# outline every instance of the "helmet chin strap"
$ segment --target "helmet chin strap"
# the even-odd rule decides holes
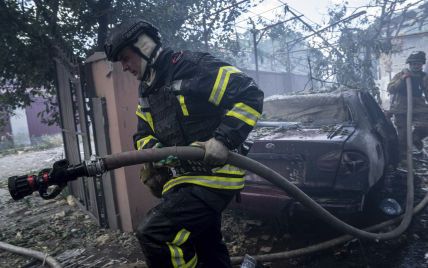
[[[160,45],[157,45],[151,54],[149,58],[149,61],[144,61],[146,60],[142,58],[141,60],[142,60],[141,68],[142,78],[141,80],[146,81],[146,80],[150,83],[152,79],[154,78],[150,77],[151,73],[150,71],[151,69],[154,73],[154,66],[158,56],[162,50]]]
[[[140,68],[139,75],[138,79],[141,80],[146,80],[147,75],[148,71],[149,68],[147,68],[148,62],[143,58],[140,59],[141,64]]]

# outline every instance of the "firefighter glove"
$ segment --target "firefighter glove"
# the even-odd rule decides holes
[[[144,163],[141,169],[140,170],[140,180],[149,188],[151,192],[154,196],[159,198],[162,196],[162,192],[164,184],[168,181],[170,177],[168,168],[163,167],[161,168],[155,168],[152,163]]]
[[[223,165],[226,161],[229,153],[229,149],[220,141],[214,138],[212,138],[205,142],[196,142],[191,145],[194,145],[199,146],[205,149],[204,161],[208,164],[211,165],[216,166]]]

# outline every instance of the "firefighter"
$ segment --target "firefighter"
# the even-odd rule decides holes
[[[391,97],[391,104],[390,111],[394,116],[394,122],[396,127],[399,140],[399,147],[402,160],[406,159],[406,137],[407,121],[406,117],[407,107],[407,97],[406,78],[411,77],[413,104],[413,143],[416,149],[420,151],[423,149],[423,139],[428,136],[428,122],[426,119],[426,114],[428,111],[428,107],[427,103],[428,99],[428,75],[421,69],[426,62],[426,57],[424,51],[417,51],[410,54],[405,62],[409,64],[409,68],[402,71],[396,74],[388,85],[388,91]]]
[[[222,240],[221,229],[221,213],[233,198],[244,186],[244,171],[225,163],[230,150],[237,150],[254,126],[262,111],[263,93],[252,79],[235,67],[206,53],[185,51],[176,52],[162,47],[160,34],[154,26],[144,20],[134,19],[116,26],[111,32],[105,46],[105,51],[108,59],[114,62],[118,61],[122,64],[123,70],[131,73],[140,81],[139,92],[140,96],[136,113],[138,117],[138,125],[134,140],[136,149],[142,149],[165,146],[175,146],[198,145],[205,149],[204,161],[182,161],[171,156],[161,162],[144,164],[139,178],[150,187],[154,195],[161,197],[161,203],[149,211],[147,216],[137,229],[137,237],[141,245],[149,267],[231,267],[228,251]]]

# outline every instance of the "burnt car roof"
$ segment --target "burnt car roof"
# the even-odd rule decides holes
[[[255,129],[251,132],[247,140],[250,142],[257,140],[270,139],[280,139],[299,135],[299,139],[305,140],[309,136],[315,137],[327,134],[329,139],[333,138],[338,139],[342,136],[349,136],[347,127],[354,126],[360,129],[365,129],[381,137],[388,163],[396,166],[398,162],[398,151],[397,147],[398,141],[396,131],[391,121],[386,118],[379,105],[371,95],[367,91],[347,89],[343,88],[339,91],[330,93],[323,93],[299,95],[277,95],[266,98],[264,102],[264,108],[262,116],[257,124]],[[316,131],[307,129],[319,129]]]
[[[342,123],[351,119],[344,100],[357,92],[342,93],[332,94],[288,95],[290,96],[276,96],[265,99],[261,121],[273,121],[298,122],[303,124],[326,125]]]
[[[274,140],[294,138],[298,136],[300,140],[310,139],[313,140],[319,140],[335,138],[340,138],[342,134],[350,134],[345,132],[344,126],[353,126],[355,120],[358,114],[358,106],[354,102],[359,99],[357,90],[348,92],[302,95],[287,95],[275,96],[265,99],[263,113],[256,127],[250,134],[248,138],[249,141],[274,139]]]

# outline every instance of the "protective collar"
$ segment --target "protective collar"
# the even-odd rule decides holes
[[[145,34],[141,34],[138,38],[137,42],[133,46],[135,50],[141,57],[141,65],[138,77],[139,80],[147,80],[149,74],[149,70],[156,60],[161,50],[161,46],[155,42],[152,38]]]

